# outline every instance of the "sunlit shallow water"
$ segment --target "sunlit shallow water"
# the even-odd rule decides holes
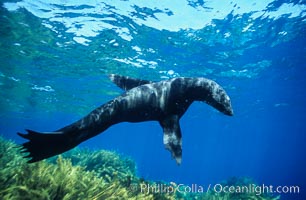
[[[305,91],[305,1],[268,1],[264,2],[248,1],[215,2],[195,1],[138,1],[49,1],[34,1],[2,2],[0,24],[0,58],[1,62],[0,75],[0,127],[1,135],[15,140],[19,143],[24,142],[15,135],[26,128],[42,131],[52,131],[77,120],[98,106],[122,93],[108,78],[108,74],[113,73],[156,81],[179,76],[197,77],[202,76],[215,80],[225,88],[232,100],[235,116],[230,118],[221,114],[202,103],[194,103],[181,120],[183,136],[183,160],[181,166],[177,166],[163,146],[162,141],[162,130],[157,123],[130,124],[126,123],[115,126],[98,136],[80,145],[98,149],[112,149],[135,158],[140,176],[150,179],[201,184],[215,183],[233,176],[248,176],[260,183],[279,185],[299,185],[304,188],[305,167],[304,140],[305,102],[306,98]],[[288,194],[294,199],[299,196]]]

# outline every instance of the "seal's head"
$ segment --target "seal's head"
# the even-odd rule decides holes
[[[219,86],[219,87],[213,89],[211,94],[209,94],[205,101],[208,104],[212,106],[221,112],[227,115],[232,116],[233,116],[233,110],[232,108],[230,99],[223,88]]]
[[[227,115],[232,116],[233,116],[233,110],[231,104],[230,98],[229,97],[221,86],[215,82],[211,80],[203,78],[196,78],[189,84],[191,91],[190,95],[194,97],[192,98],[195,100],[203,101],[212,106],[221,112]]]

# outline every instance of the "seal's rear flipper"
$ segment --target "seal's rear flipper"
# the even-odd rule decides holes
[[[39,161],[59,154],[69,150],[78,145],[74,142],[72,142],[68,135],[64,134],[60,132],[45,133],[41,133],[30,130],[27,130],[27,134],[18,133],[18,135],[24,138],[29,140],[29,141],[23,144],[21,148],[23,153],[30,153],[27,155],[23,157],[28,158],[32,158],[27,163],[31,163]]]
[[[171,116],[160,122],[164,132],[163,141],[164,144],[166,149],[167,149],[171,152],[172,156],[176,161],[176,162],[179,166],[181,164],[182,154],[182,147],[181,132],[179,122],[179,117],[177,116]]]
[[[122,76],[114,74],[110,74],[109,77],[113,83],[115,83],[117,86],[126,91],[131,89],[135,87],[137,87],[141,85],[152,83],[151,81],[138,79],[131,78],[126,76]]]

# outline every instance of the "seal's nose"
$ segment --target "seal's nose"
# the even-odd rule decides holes
[[[227,110],[225,114],[229,116],[233,116],[234,114],[233,109],[231,108]]]

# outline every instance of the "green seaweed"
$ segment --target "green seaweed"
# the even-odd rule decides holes
[[[136,171],[137,171],[135,162],[130,158],[120,155],[117,153],[112,151],[100,150],[93,151],[85,148],[84,149],[76,148],[62,155],[64,156],[62,157],[71,159],[72,165],[82,166],[87,171],[91,171],[95,172],[97,176],[102,177],[108,182],[110,182],[114,179],[118,179],[122,182],[128,181],[131,179],[136,177]],[[55,161],[54,157],[51,163]]]
[[[43,200],[57,199],[70,200],[79,200],[128,199],[168,200],[181,199],[220,200],[276,200],[280,197],[275,197],[264,194],[257,195],[253,193],[217,193],[211,190],[203,193],[184,192],[176,190],[150,190],[142,191],[140,187],[144,184],[148,184],[152,186],[162,185],[168,187],[177,188],[176,183],[171,183],[160,181],[154,181],[146,180],[137,176],[136,172],[137,170],[135,162],[130,158],[120,155],[117,153],[103,150],[95,151],[77,148],[60,156],[55,157],[44,161],[30,164],[26,163],[26,159],[23,158],[17,145],[10,141],[3,139],[0,135],[0,199],[7,200],[20,200],[24,199]],[[222,183],[222,185],[242,185],[253,184],[253,180],[246,178],[232,178]]]
[[[70,159],[64,159],[61,155],[56,159],[56,163],[52,163],[45,161],[29,164],[21,157],[15,144],[0,137],[0,149],[1,153],[0,162],[0,199],[37,199],[41,200],[48,199],[62,199],[66,200],[73,199],[107,199],[134,199],[152,199],[150,194],[135,194],[117,180],[107,180],[102,177],[97,176],[97,173],[93,171],[86,171],[83,166],[73,166]]]

